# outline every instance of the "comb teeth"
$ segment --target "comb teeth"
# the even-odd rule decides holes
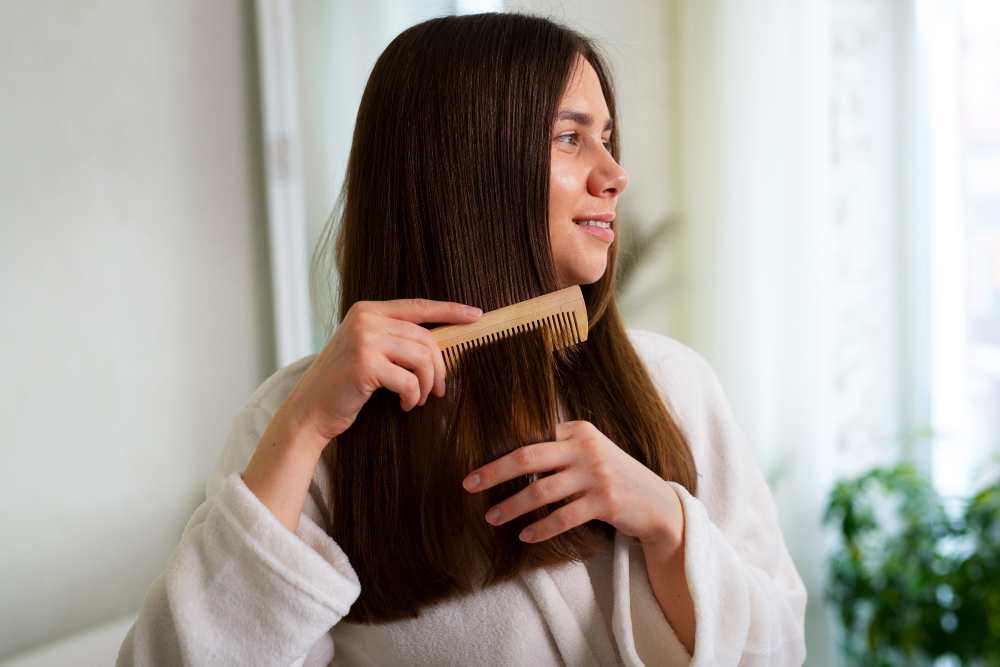
[[[448,373],[454,373],[463,354],[468,350],[518,334],[544,327],[550,332],[551,350],[560,349],[583,342],[587,339],[588,327],[586,308],[579,286],[574,286],[487,313],[476,323],[464,325],[449,325],[432,330],[442,352]]]

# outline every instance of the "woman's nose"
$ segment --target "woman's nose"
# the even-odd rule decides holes
[[[602,150],[597,159],[597,163],[591,173],[590,184],[591,193],[595,196],[617,196],[627,187],[628,181],[627,174],[607,150]]]

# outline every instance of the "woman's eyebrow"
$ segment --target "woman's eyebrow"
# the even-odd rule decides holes
[[[566,120],[570,120],[586,127],[592,126],[594,120],[593,116],[585,112],[572,110],[562,110],[557,113],[555,121]],[[613,121],[609,118],[603,130],[605,132],[610,131],[613,125]]]

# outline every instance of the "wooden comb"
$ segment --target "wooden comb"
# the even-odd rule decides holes
[[[544,326],[548,327],[551,334],[552,349],[561,349],[587,340],[589,328],[586,306],[580,286],[572,286],[548,294],[485,313],[474,324],[448,325],[431,330],[433,335],[443,353],[447,371],[453,374],[461,356],[465,351],[515,334]]]

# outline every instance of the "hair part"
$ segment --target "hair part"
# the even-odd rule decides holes
[[[407,29],[394,40],[375,63],[360,105],[341,199],[314,258],[314,303],[331,276],[331,259],[339,279],[338,320],[357,302],[417,297],[470,304],[489,311],[554,291],[560,287],[549,241],[548,210],[551,131],[561,99],[580,56],[595,68],[614,124],[608,150],[619,160],[615,99],[607,66],[588,38],[545,19],[517,14],[482,14],[434,19]],[[603,524],[577,528],[538,544],[522,544],[517,537],[521,527],[545,514],[545,509],[496,529],[482,519],[487,508],[529,484],[529,479],[514,480],[484,494],[467,494],[460,480],[473,469],[526,444],[554,440],[556,397],[562,398],[566,419],[590,421],[615,444],[659,475],[696,492],[696,471],[687,441],[656,390],[620,319],[613,290],[618,248],[617,238],[609,249],[607,271],[595,284],[582,286],[591,322],[587,343],[549,355],[539,334],[514,337],[464,356],[456,377],[449,376],[446,396],[404,413],[392,392],[377,389],[349,428],[323,452],[332,480],[329,533],[351,559],[363,589],[345,620],[373,624],[415,616],[423,606],[513,577],[530,568],[588,559],[605,547],[614,530]],[[332,332],[335,310],[318,314]]]

